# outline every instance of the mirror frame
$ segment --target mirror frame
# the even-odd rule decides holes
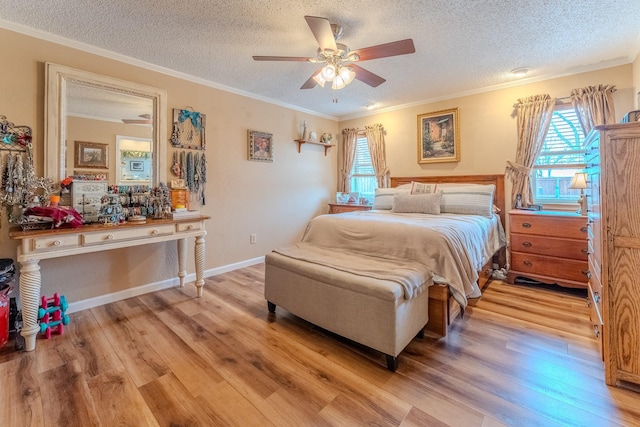
[[[44,164],[44,176],[52,179],[55,184],[65,178],[66,144],[66,124],[65,113],[67,108],[66,89],[68,83],[74,83],[151,99],[153,103],[153,166],[152,171],[153,175],[152,186],[156,186],[161,182],[166,183],[167,167],[167,94],[165,90],[101,75],[52,63],[45,63],[45,107],[44,122],[46,130],[44,144],[45,159]]]

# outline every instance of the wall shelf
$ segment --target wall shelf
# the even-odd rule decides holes
[[[327,154],[327,150],[330,148],[335,146],[335,144],[328,144],[320,142],[298,139],[294,141],[298,144],[298,153],[300,153],[302,144],[308,143],[309,144],[317,145],[322,146],[324,147],[324,151],[325,157]]]

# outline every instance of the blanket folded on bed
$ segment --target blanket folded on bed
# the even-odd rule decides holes
[[[379,279],[392,281],[400,284],[403,288],[405,299],[414,298],[429,288],[433,283],[432,278],[433,274],[425,265],[409,260],[393,260],[371,256],[366,256],[335,248],[330,249],[307,243],[299,243],[295,245],[274,250],[275,252],[288,257],[329,267],[353,274]]]
[[[376,211],[347,213],[338,215],[322,215],[313,219],[309,224],[301,242],[331,250],[339,249],[355,255],[359,254],[380,259],[385,259],[394,264],[406,261],[418,264],[430,272],[445,279],[451,290],[453,297],[465,308],[468,296],[477,289],[478,272],[485,260],[489,259],[495,249],[487,247],[487,241],[496,240],[492,235],[491,224],[497,220],[474,215],[445,214],[441,215],[411,214],[401,214]]]

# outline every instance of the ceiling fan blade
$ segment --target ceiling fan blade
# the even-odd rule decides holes
[[[415,47],[412,38],[369,47],[356,50],[355,53],[357,53],[359,57],[359,61],[363,61],[368,60],[387,57],[407,54],[415,52]]]
[[[289,61],[308,62],[309,58],[307,57],[297,57],[277,56],[253,56],[254,61]]]
[[[314,88],[317,84],[318,83],[314,80],[314,76],[315,76],[323,69],[321,68],[320,68],[315,71],[314,72],[308,80],[302,85],[300,89],[309,89]]]
[[[152,122],[151,120],[147,119],[122,119],[122,122],[125,124],[151,124]]]
[[[329,20],[325,18],[310,16],[305,16],[305,19],[318,43],[321,50],[325,50],[328,49],[337,52],[337,48],[333,32]]]
[[[355,78],[373,87],[377,87],[378,86],[387,80],[367,70],[355,64],[351,64],[348,66],[352,67],[355,74]]]

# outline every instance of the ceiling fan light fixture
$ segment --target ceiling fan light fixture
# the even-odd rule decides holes
[[[337,90],[344,88],[346,85],[345,80],[344,82],[343,78],[339,75],[333,79],[332,85],[332,89]]]
[[[344,66],[340,68],[339,72],[339,76],[343,81],[345,85],[349,84],[353,81],[355,77],[355,73],[352,68],[348,66]]]
[[[320,72],[313,76],[313,80],[321,87],[324,87],[326,81],[322,76],[322,72]]]
[[[328,64],[323,67],[321,72],[322,78],[326,81],[332,81],[336,76],[336,67],[332,64]]]

